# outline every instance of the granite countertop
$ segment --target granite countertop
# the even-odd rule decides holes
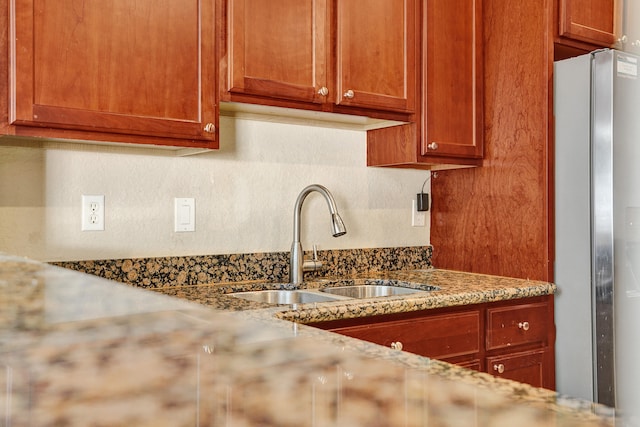
[[[615,419],[606,408],[559,396],[555,393],[469,371],[455,366],[319,330],[287,320],[340,318],[360,314],[359,309],[382,313],[547,294],[554,291],[551,284],[433,270],[382,275],[376,279],[401,280],[416,286],[429,285],[441,287],[428,298],[394,297],[387,306],[369,302],[328,303],[292,308],[249,303],[227,295],[224,285],[201,286],[153,292],[0,253],[0,286],[4,296],[0,301],[0,359],[4,366],[1,414],[11,425],[66,426],[82,425],[135,426],[231,425],[244,426],[548,426],[614,426]],[[218,311],[186,300],[190,299],[223,309]],[[268,285],[253,283],[243,285],[243,289]],[[174,294],[182,298],[173,298],[161,293]],[[484,284],[471,285],[474,278]]]
[[[553,294],[556,288],[552,283],[495,276],[434,269],[423,270],[378,272],[337,279],[326,279],[306,282],[299,286],[281,283],[267,283],[259,281],[210,284],[206,285],[172,286],[154,289],[154,291],[203,304],[217,309],[239,311],[266,309],[273,308],[273,304],[248,301],[232,296],[235,292],[274,289],[318,289],[329,287],[359,284],[373,284],[392,285],[428,291],[424,292],[383,298],[342,300],[338,301],[298,305],[294,310],[285,304],[276,310],[280,312],[276,316],[301,323],[305,323],[421,310],[453,306],[474,304]]]

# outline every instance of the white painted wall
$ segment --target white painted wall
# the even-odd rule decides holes
[[[621,9],[622,21],[622,35],[621,39],[625,40],[625,42],[616,44],[616,48],[637,54],[640,54],[640,0],[624,0],[623,2],[619,2],[618,5]]]
[[[429,215],[426,228],[411,227],[411,202],[428,176],[426,171],[366,167],[366,132],[360,131],[220,117],[221,150],[189,157],[176,157],[163,151],[81,145],[42,149],[26,147],[0,146],[0,251],[47,261],[288,251],[291,245],[293,209],[296,197],[307,184],[324,184],[333,194],[348,231],[344,237],[331,237],[328,212],[324,199],[318,194],[311,194],[306,200],[303,211],[302,245],[306,249],[317,243],[319,249],[337,249],[429,245]],[[105,194],[106,230],[101,232],[81,232],[81,194]],[[188,233],[173,232],[173,197],[192,197],[196,199],[196,231]]]

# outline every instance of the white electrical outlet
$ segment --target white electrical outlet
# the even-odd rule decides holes
[[[105,208],[104,195],[82,195],[82,222],[81,231],[104,231],[105,227]]]
[[[424,227],[426,224],[426,212],[423,212],[417,211],[417,204],[416,199],[412,200],[412,216],[411,225],[414,227]]]

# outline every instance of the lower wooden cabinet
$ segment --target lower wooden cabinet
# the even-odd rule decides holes
[[[553,295],[508,301],[379,316],[314,323],[310,325],[352,337],[452,363],[470,369],[487,372],[496,376],[550,389],[555,389],[554,345],[555,341],[555,332],[553,308]]]
[[[430,357],[444,359],[476,354],[480,351],[480,313],[476,310],[467,312],[443,314],[404,320],[389,321],[378,323],[331,329],[332,331],[363,340],[418,354],[429,354]]]
[[[540,342],[546,342],[550,324],[548,314],[548,302],[531,303],[523,302],[515,305],[497,306],[498,307],[489,306],[487,309],[487,327],[486,344],[487,350],[495,350],[510,347],[515,345]]]
[[[487,367],[487,372],[497,376],[529,384],[536,387],[553,388],[549,383],[549,378],[550,348],[542,348],[535,350],[531,350],[515,353],[508,353],[503,355],[490,357],[486,357]]]
[[[486,309],[486,317],[487,321],[485,354],[486,358],[486,371],[494,375],[526,383],[534,386],[555,389],[554,355],[555,329],[553,317],[553,300],[551,296],[547,300],[541,299],[533,301],[521,300],[507,304],[489,305]]]

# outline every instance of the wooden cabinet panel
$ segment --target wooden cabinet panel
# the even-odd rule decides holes
[[[10,41],[10,97],[9,120],[13,125],[97,132],[115,134],[113,140],[118,141],[117,135],[136,135],[158,137],[152,143],[217,148],[217,98],[215,90],[215,33],[216,17],[213,2],[190,0],[185,2],[116,0],[107,3],[72,0],[62,6],[56,1],[17,0],[11,3],[9,19],[15,35]]]
[[[415,93],[413,89],[417,67],[415,56],[416,30],[416,8],[414,0],[337,0],[337,40],[336,65],[337,75],[336,102],[341,105],[412,112],[415,107]]]
[[[227,51],[221,62],[221,96],[223,100],[333,112],[377,116],[383,118],[406,119],[415,109],[416,63],[417,59],[419,7],[417,0],[224,0],[228,8]],[[387,117],[384,112],[395,113]]]
[[[502,377],[530,384],[536,387],[555,388],[554,358],[553,351],[555,339],[555,326],[553,320],[553,304],[551,298],[543,299],[538,298],[535,302],[489,306],[487,310],[486,351],[487,351],[486,366],[487,372]]]
[[[434,169],[446,169],[481,165],[484,151],[483,98],[483,41],[482,0],[436,0],[423,3],[422,18],[421,82],[418,88],[419,107],[416,112],[415,123],[384,129],[371,130],[367,134],[367,165],[372,166],[383,166]]]
[[[487,350],[499,349],[522,344],[535,343],[546,343],[549,331],[549,316],[547,303],[538,303],[536,304],[525,304],[514,306],[491,308],[487,308],[487,331],[486,344]]]
[[[240,93],[319,103],[325,102],[325,97],[317,92],[328,83],[328,57],[330,44],[328,0],[229,0],[228,7],[230,28],[228,32],[229,42],[229,91]]]
[[[434,358],[443,359],[469,354],[479,353],[480,349],[480,315],[478,311],[471,312],[446,314],[404,321],[385,322],[345,328],[331,329],[335,332],[390,347],[394,343],[401,343],[402,350]]]
[[[559,36],[568,38],[593,44],[594,46],[607,47],[613,46],[616,41],[618,31],[618,20],[616,14],[617,10],[616,3],[619,0],[559,0]]]
[[[512,353],[494,357],[487,357],[487,372],[500,377],[517,381],[529,384],[535,387],[554,388],[554,384],[549,378],[549,362],[548,354],[550,350],[546,348],[516,353]]]
[[[441,360],[467,368],[489,373],[540,387],[555,389],[555,364],[554,357],[555,335],[553,296],[542,296],[510,301],[428,310],[412,313],[405,313],[313,323],[309,325],[359,339]]]
[[[483,167],[438,172],[431,180],[431,243],[435,249],[431,263],[439,268],[522,278],[553,281],[553,197],[548,194],[553,188],[552,135],[552,64],[551,23],[547,12],[552,6],[552,1],[524,1],[495,0],[484,3],[484,93],[485,141]]]
[[[425,2],[423,21],[423,101],[421,151],[421,155],[463,157],[468,158],[481,158],[483,154],[483,137],[482,54],[482,0],[436,0]]]

